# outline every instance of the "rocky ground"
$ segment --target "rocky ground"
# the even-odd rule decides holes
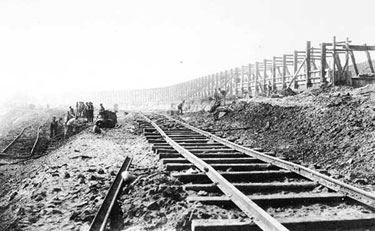
[[[212,115],[206,111],[211,107],[209,103],[202,105],[200,111],[185,114],[182,119],[205,130],[214,132],[218,135],[243,145],[262,148],[266,151],[275,151],[277,155],[286,157],[290,160],[309,165],[319,165],[327,169],[332,176],[348,183],[356,184],[366,190],[373,191],[375,182],[374,172],[375,162],[374,156],[375,126],[375,86],[367,86],[359,89],[353,89],[345,87],[328,87],[311,89],[301,94],[282,98],[254,98],[241,101],[236,103],[235,110],[222,117],[219,121],[214,121]]]
[[[244,214],[235,209],[228,210],[215,206],[204,206],[198,203],[188,203],[185,198],[196,193],[183,191],[180,182],[170,176],[158,160],[158,156],[152,152],[151,147],[140,133],[133,114],[119,116],[119,128],[106,130],[101,134],[94,134],[89,127],[56,146],[49,146],[38,158],[0,166],[0,230],[87,230],[126,155],[134,157],[130,171],[136,178],[130,187],[125,188],[119,200],[122,213],[118,230],[190,230],[191,220],[198,218],[220,218],[247,219]],[[257,98],[241,100],[236,103],[234,111],[214,121],[212,115],[205,111],[210,108],[210,103],[196,103],[191,107],[198,111],[185,114],[181,119],[234,142],[248,146],[262,148],[266,151],[272,151],[293,161],[308,165],[323,166],[333,177],[370,191],[375,191],[374,161],[375,97],[375,87],[369,86],[358,89],[335,87],[311,89],[301,94],[283,98]],[[1,128],[0,144],[12,131],[11,126],[5,125]],[[16,121],[13,130],[18,130],[31,122],[25,119]],[[294,214],[294,210],[289,209],[282,213],[268,209],[269,213],[279,216]],[[40,112],[41,118],[47,118],[53,114],[48,113]],[[207,195],[203,190],[197,195]],[[301,207],[301,214],[305,212]]]
[[[144,152],[144,146],[139,141],[140,137],[134,134],[135,128],[133,123],[128,123],[126,118],[122,118],[119,128],[108,130],[99,135],[92,133],[89,128],[78,134],[69,138],[63,146],[45,156],[16,164],[0,166],[0,178],[2,183],[0,187],[0,230],[87,230],[110,185],[122,163],[126,155],[139,155]]]

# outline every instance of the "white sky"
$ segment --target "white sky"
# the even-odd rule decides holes
[[[323,41],[330,42],[334,34],[342,41],[347,36],[356,43],[375,44],[374,2],[370,0],[340,1],[317,0],[313,1],[270,0],[266,1],[234,0],[141,0],[103,1],[87,0],[83,1],[27,0],[0,0],[0,73],[1,83],[0,100],[16,92],[28,93],[32,95],[39,94],[86,90],[112,90],[161,87],[166,86],[285,53],[290,53],[296,49],[304,49],[306,40],[310,40],[316,45]]]

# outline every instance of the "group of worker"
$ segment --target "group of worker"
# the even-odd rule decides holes
[[[80,122],[79,122],[78,118],[86,118],[86,122],[93,123],[94,119],[94,107],[92,102],[87,102],[85,103],[81,102],[77,102],[76,105],[76,110],[73,109],[72,106],[69,106],[69,110],[66,112],[65,121],[61,118],[57,121],[55,115],[52,119],[52,120],[50,124],[50,137],[52,138],[63,132],[64,136],[64,140],[68,134],[72,132],[74,133],[76,132],[76,128]],[[100,104],[99,114],[106,110],[105,109],[102,104]]]

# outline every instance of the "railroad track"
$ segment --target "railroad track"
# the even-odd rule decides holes
[[[339,230],[375,230],[375,195],[333,179],[318,170],[312,170],[300,165],[278,158],[272,153],[266,153],[259,149],[243,147],[184,123],[168,117],[154,114],[147,116],[142,115],[143,119],[138,121],[148,141],[153,145],[153,149],[171,174],[185,184],[184,189],[189,191],[188,202],[197,202],[208,205],[215,205],[225,208],[232,209],[236,207],[249,218],[243,221],[231,219],[222,219],[212,220],[198,219],[192,220],[191,228],[196,231],[207,230]]]
[[[41,124],[43,125],[31,124],[23,128],[12,140],[8,141],[9,142],[6,146],[0,153],[0,157],[9,157],[15,159],[22,159],[29,158],[35,151],[37,147],[40,140],[40,134],[42,126],[46,126],[46,122],[45,122]],[[35,137],[33,136],[35,133]]]

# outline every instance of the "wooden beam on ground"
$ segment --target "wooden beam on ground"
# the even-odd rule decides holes
[[[352,216],[343,218],[342,216],[317,216],[299,217],[277,218],[278,221],[287,228],[292,231],[297,231],[304,230],[302,231],[329,230],[346,230],[359,229],[361,230],[365,228],[370,229],[375,226],[375,216],[372,214],[364,214],[360,216]],[[241,221],[232,219],[212,219],[208,220],[204,219],[194,219],[191,226],[192,231],[261,231],[261,229],[259,228],[250,220]]]
[[[313,203],[332,203],[343,202],[347,196],[339,193],[314,193],[316,194],[308,193],[299,193],[297,194],[291,193],[282,195],[278,194],[260,195],[249,195],[248,197],[257,204],[262,207],[268,206],[275,207],[281,206],[301,205],[305,205]],[[225,196],[190,196],[185,199],[189,202],[200,202],[204,204],[212,205],[225,206],[234,206],[229,197]]]

